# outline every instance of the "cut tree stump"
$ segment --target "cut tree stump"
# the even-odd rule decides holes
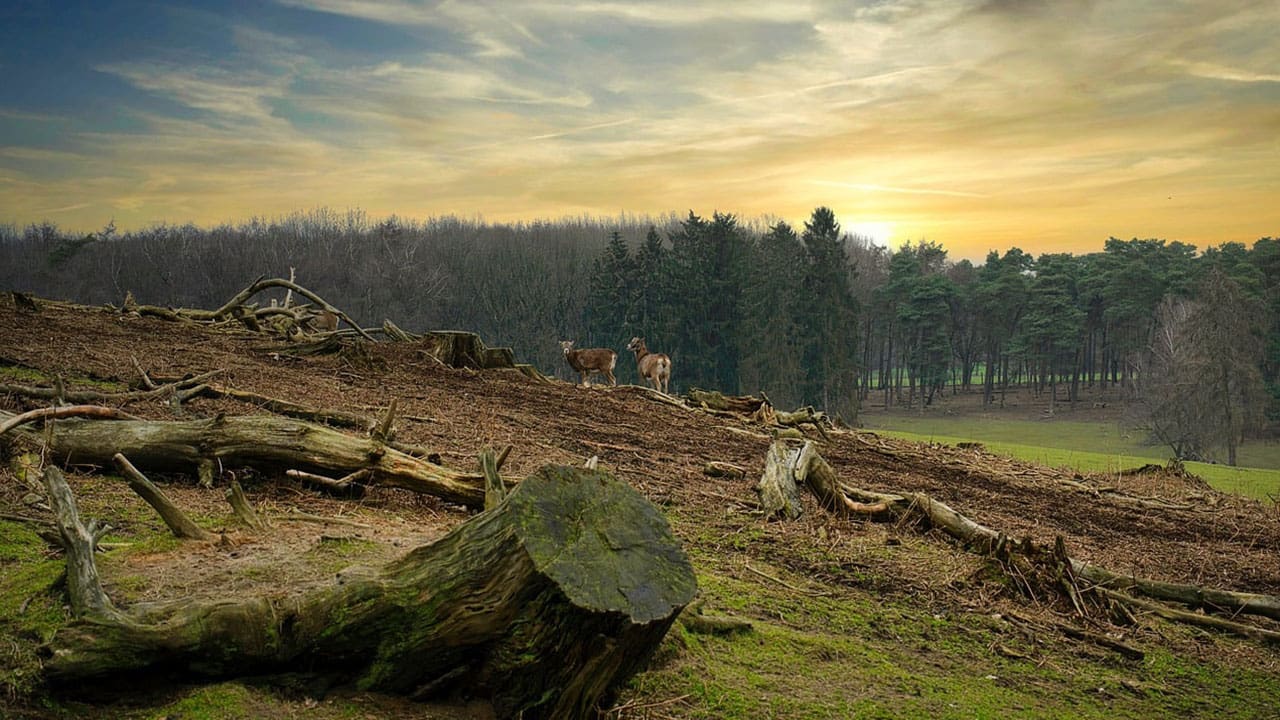
[[[610,702],[619,686],[645,663],[698,588],[690,563],[660,512],[632,488],[604,473],[549,465],[521,482],[499,506],[470,519],[436,542],[415,549],[383,569],[351,568],[341,573],[333,585],[290,595],[182,603],[119,619],[94,611],[57,632],[45,668],[50,681],[77,684],[156,669],[195,675],[218,677],[311,669],[352,678],[363,688],[425,698],[460,692],[490,699],[499,718],[589,718]],[[93,566],[90,544],[69,547],[69,562]]]
[[[513,351],[508,347],[488,348],[476,333],[460,331],[432,331],[423,334],[420,341],[427,354],[451,368],[480,369],[515,368]]]

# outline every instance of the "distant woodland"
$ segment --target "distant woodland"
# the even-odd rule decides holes
[[[128,290],[143,304],[214,308],[257,276],[290,276],[365,324],[388,318],[408,330],[463,329],[478,332],[489,345],[510,345],[519,359],[568,379],[559,340],[615,349],[620,383],[638,380],[625,343],[634,335],[673,358],[672,390],[702,387],[740,395],[765,392],[779,408],[813,405],[853,422],[866,404],[923,408],[948,393],[974,391],[996,406],[1010,388],[1029,389],[1056,404],[1121,400],[1135,408],[1154,439],[1184,458],[1232,461],[1240,439],[1265,432],[1280,419],[1280,240],[1270,238],[1203,249],[1162,239],[1108,239],[1098,253],[1031,255],[1016,247],[989,253],[982,264],[950,260],[943,246],[926,240],[890,250],[842,231],[831,210],[819,207],[800,228],[780,221],[742,221],[733,215],[599,218],[508,224],[445,217],[419,221],[322,210],[206,228],[165,224],[123,234],[110,225],[90,235],[65,233],[53,224],[0,227],[0,288],[91,304],[119,304]]]

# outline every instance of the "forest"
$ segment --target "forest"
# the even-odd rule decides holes
[[[51,223],[0,227],[0,288],[89,304],[118,304],[131,291],[139,302],[177,307],[214,307],[259,275],[295,277],[362,323],[379,324],[385,317],[408,329],[466,329],[493,345],[509,345],[520,359],[566,379],[573,375],[561,357],[560,339],[618,351],[618,382],[638,381],[625,346],[634,335],[673,358],[672,390],[700,387],[732,394],[765,393],[778,407],[816,406],[852,425],[866,405],[924,410],[948,393],[981,392],[984,403],[999,406],[1010,388],[1026,388],[1056,403],[1124,401],[1149,435],[1179,458],[1233,462],[1242,439],[1267,434],[1280,416],[1280,240],[1271,237],[1204,248],[1165,239],[1107,239],[1098,252],[1030,254],[1017,247],[990,251],[982,264],[951,260],[942,244],[923,239],[892,250],[842,230],[832,209],[820,207],[798,228],[773,218],[744,220],[734,215],[594,218],[505,224],[453,217],[372,219],[361,211],[317,210],[208,228],[163,224],[121,233],[111,224],[92,234],[68,233]]]

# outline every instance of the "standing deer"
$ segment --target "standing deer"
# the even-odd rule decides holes
[[[613,385],[617,384],[613,372],[616,362],[616,352],[605,348],[573,349],[574,340],[561,341],[562,348],[567,362],[573,369],[581,374],[584,386],[590,387],[589,376],[593,373],[598,373],[602,375]]]
[[[669,390],[669,383],[671,371],[671,360],[666,354],[652,353],[647,349],[644,339],[640,337],[633,337],[627,345],[627,349],[635,352],[639,374],[644,378],[653,383],[655,389],[667,394]]]

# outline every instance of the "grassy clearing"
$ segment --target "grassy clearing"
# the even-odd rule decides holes
[[[951,437],[987,443],[1003,443],[1088,452],[1150,462],[1165,462],[1169,454],[1167,448],[1146,444],[1143,432],[1116,422],[1083,422],[1061,419],[1008,419],[977,416],[951,416],[891,414],[866,415],[863,419],[869,429],[905,432],[923,436]],[[1252,441],[1240,448],[1238,460],[1241,467],[1268,469],[1280,469],[1280,441]]]
[[[875,428],[875,432],[907,440],[952,444],[975,441],[982,442],[990,452],[1051,467],[1062,467],[1084,472],[1114,472],[1148,463],[1163,463],[1168,460],[1154,453],[1139,454],[1125,449],[1120,443],[1113,442],[1114,449],[1107,449],[1105,433],[1092,430],[1072,436],[1068,427],[1054,437],[1029,438],[1053,443],[1044,445],[999,440],[1001,432],[986,432],[986,420],[967,425],[953,424],[948,428],[960,434],[947,434]],[[1259,499],[1280,500],[1280,469],[1238,467],[1192,462],[1185,464],[1188,470],[1200,476],[1217,489]],[[1085,450],[1060,446],[1080,444],[1086,446],[1091,438],[1097,441],[1098,450]],[[1045,427],[1052,428],[1068,425],[1087,425],[1082,423],[1046,423]],[[1004,425],[1017,425],[1020,421],[998,421]],[[1024,421],[1020,424],[1036,426],[1036,421]]]

